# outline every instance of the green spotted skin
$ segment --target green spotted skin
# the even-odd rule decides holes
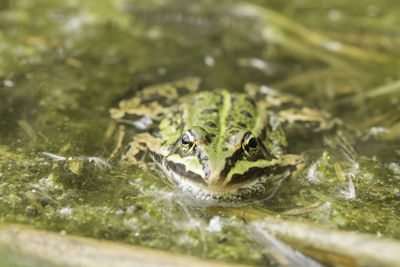
[[[260,177],[271,174],[280,163],[279,153],[282,149],[283,144],[277,141],[268,139],[270,128],[268,124],[268,114],[253,100],[246,94],[233,94],[225,90],[206,91],[184,97],[180,101],[174,112],[165,117],[160,124],[160,133],[163,140],[161,151],[165,151],[161,158],[161,164],[174,179],[182,183],[200,188],[209,193],[234,195],[241,188],[246,188],[250,185],[256,184]],[[246,154],[243,144],[245,138],[250,135],[257,139],[257,150],[251,154]],[[187,152],[181,150],[181,138],[186,133],[194,137],[195,143],[193,149]]]

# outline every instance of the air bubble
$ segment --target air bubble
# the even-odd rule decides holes
[[[260,184],[256,184],[255,187],[256,192],[261,193],[265,193],[266,189],[264,185]]]
[[[230,195],[227,195],[223,196],[223,199],[226,201],[231,201],[232,200],[232,196]]]
[[[243,193],[243,196],[246,198],[250,198],[252,194],[253,193],[249,190],[245,190]]]

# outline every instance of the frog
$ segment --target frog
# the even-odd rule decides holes
[[[256,195],[268,197],[273,195],[280,183],[303,168],[306,159],[303,154],[288,153],[288,137],[295,135],[301,135],[306,137],[317,136],[337,128],[342,122],[325,112],[304,105],[302,99],[296,96],[280,92],[267,86],[253,83],[247,83],[241,91],[231,91],[223,88],[207,90],[201,86],[201,79],[197,77],[187,77],[179,80],[146,86],[131,98],[120,101],[118,107],[110,109],[111,118],[120,125],[120,135],[118,143],[111,157],[121,153],[121,162],[129,166],[144,164],[149,161],[154,163],[163,173],[164,177],[178,187],[183,192],[202,200],[214,200],[228,202],[244,201]],[[126,128],[135,128],[135,134],[129,138],[127,145],[123,144]]]

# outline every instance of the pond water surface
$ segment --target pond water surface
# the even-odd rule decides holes
[[[353,141],[358,157],[353,157],[302,140],[296,149],[308,152],[310,159],[302,172],[294,179],[285,182],[274,198],[240,207],[245,210],[250,207],[298,220],[400,240],[400,63],[400,12],[395,1],[313,1],[309,0],[283,1],[166,1],[110,0],[88,1],[69,0],[7,1],[0,2],[0,222],[27,224],[39,229],[121,242],[224,261],[261,265],[278,264],[269,251],[255,240],[251,230],[240,216],[218,208],[193,205],[162,179],[156,170],[121,166],[109,157],[116,145],[115,124],[110,118],[109,109],[147,85],[192,76],[201,77],[203,89],[225,88],[239,93],[247,82],[259,83],[302,97],[305,104],[331,113],[355,129],[356,135]]]

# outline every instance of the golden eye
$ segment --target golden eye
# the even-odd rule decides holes
[[[259,144],[257,138],[251,133],[249,132],[244,135],[243,143],[242,141],[242,147],[246,155],[252,157],[250,156],[254,156],[257,151],[259,147]]]
[[[191,152],[195,144],[195,139],[193,135],[188,131],[182,135],[181,140],[181,151],[185,153],[187,153]]]

